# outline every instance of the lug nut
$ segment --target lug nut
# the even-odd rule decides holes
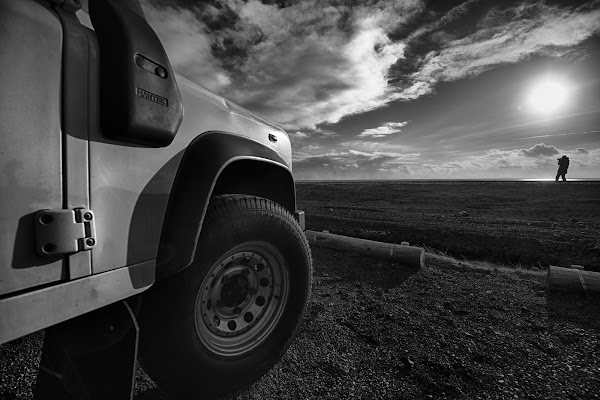
[[[220,324],[220,318],[218,316],[214,316],[213,319],[213,324],[218,327]]]
[[[262,287],[268,287],[270,282],[268,278],[264,277],[262,278],[261,278],[259,282]]]
[[[252,322],[253,318],[254,318],[252,313],[250,312],[248,312],[244,314],[244,318],[245,322],[249,323]]]
[[[237,325],[235,321],[231,320],[232,321],[229,321],[227,325],[230,330],[233,331],[236,329]]]
[[[256,299],[255,303],[259,306],[263,306],[265,303],[265,298],[261,296],[258,296]]]

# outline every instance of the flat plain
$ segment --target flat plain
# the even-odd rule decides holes
[[[308,230],[328,230],[333,233],[393,243],[407,241],[411,244],[436,249],[460,259],[483,260],[527,267],[545,268],[549,265],[569,266],[573,264],[584,265],[587,269],[600,271],[600,182],[596,181],[407,181],[358,181],[298,182],[297,187],[298,206],[305,210]]]

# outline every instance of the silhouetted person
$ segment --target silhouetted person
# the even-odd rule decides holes
[[[557,172],[556,179],[554,180],[558,181],[560,176],[562,176],[562,181],[566,181],[566,176],[569,165],[569,158],[565,155],[563,155],[562,158],[557,159],[558,161],[559,168]]]

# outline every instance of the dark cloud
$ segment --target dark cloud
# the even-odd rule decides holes
[[[464,37],[477,31],[479,22],[491,9],[489,2],[475,0],[468,1],[451,1],[431,2],[418,13],[413,14],[409,20],[395,28],[389,35],[395,40],[401,40],[406,43],[405,58],[397,61],[390,69],[390,82],[401,88],[414,83],[414,79],[410,75],[417,72],[425,63],[427,54],[438,51],[453,41]],[[508,1],[504,6],[509,6]]]
[[[333,124],[346,116],[362,113],[385,106],[392,101],[413,99],[433,91],[438,83],[472,76],[501,64],[514,63],[536,54],[546,54],[556,57],[574,53],[577,44],[600,31],[600,12],[597,1],[585,3],[577,8],[565,1],[515,1],[494,2],[482,0],[451,1],[391,0],[348,1],[336,0],[210,0],[202,1],[180,0],[144,0],[144,7],[151,23],[163,41],[177,72],[291,129],[314,128],[323,123]]]
[[[571,60],[581,58],[586,50],[575,46],[600,30],[600,11],[588,2],[586,6],[575,8],[567,2],[550,2],[558,4],[551,6],[548,2],[506,1],[502,2],[480,1],[467,1],[449,9],[445,7],[429,8],[407,22],[407,26],[400,26],[394,34],[406,42],[405,58],[397,61],[390,69],[391,83],[402,90],[420,81],[432,84],[460,79],[478,74],[501,64],[518,62],[536,54],[543,54],[553,57],[562,57]]]

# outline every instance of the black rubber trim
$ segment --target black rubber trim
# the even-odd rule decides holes
[[[251,159],[273,164],[291,174],[283,159],[273,150],[258,142],[225,132],[212,131],[200,135],[190,143],[183,156],[175,177],[165,216],[157,258],[157,280],[173,274],[185,268],[192,263],[204,217],[216,182],[227,165],[240,160]],[[295,209],[295,194],[292,194],[293,204],[283,205],[293,213]]]

